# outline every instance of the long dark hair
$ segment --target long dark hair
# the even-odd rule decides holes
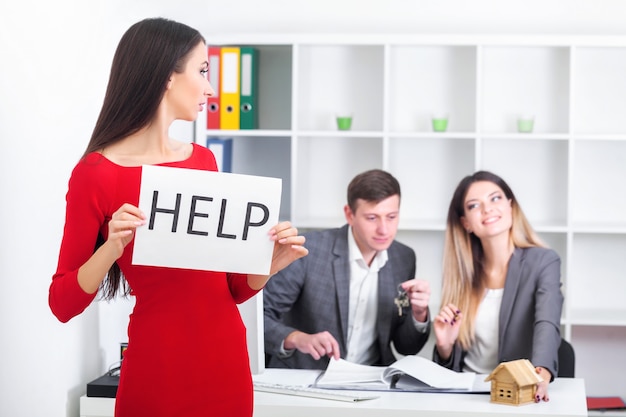
[[[92,152],[102,150],[107,146],[137,132],[151,123],[165,92],[171,74],[183,72],[190,52],[200,43],[206,43],[201,34],[196,30],[184,24],[163,18],[148,18],[136,23],[129,28],[120,40],[113,59],[109,80],[102,107],[90,140],[82,157]],[[105,300],[114,298],[123,279],[119,266],[114,262],[102,284],[102,295]],[[105,241],[99,234],[96,249]],[[128,295],[129,289],[124,280],[124,295]]]
[[[84,155],[99,150],[136,132],[148,125],[152,120],[163,97],[171,74],[175,72],[183,72],[190,51],[205,40],[197,30],[181,23],[162,18],[149,18],[136,23],[129,28],[120,40],[113,60],[107,89],[101,111]]]

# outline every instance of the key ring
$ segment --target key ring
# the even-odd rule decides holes
[[[400,283],[398,286],[398,294],[394,299],[394,303],[398,308],[398,312],[399,316],[402,316],[402,309],[410,306],[410,302],[408,294],[402,287]]]

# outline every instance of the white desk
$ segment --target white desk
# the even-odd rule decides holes
[[[489,396],[485,394],[475,394],[379,392],[380,398],[354,403],[310,398],[260,392],[255,392],[254,417],[334,417],[378,417],[382,416],[405,417],[418,415],[443,417],[492,416],[574,417],[587,416],[586,399],[584,379],[558,379],[549,385],[550,402],[533,403],[517,406],[494,404],[489,401]],[[114,399],[88,397],[84,396],[80,398],[80,417],[113,417]],[[304,374],[307,378],[311,371],[283,370],[267,369],[261,376],[263,380],[273,380],[276,375],[287,384],[301,381]],[[283,379],[289,374],[288,380]]]

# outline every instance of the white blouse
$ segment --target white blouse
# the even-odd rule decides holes
[[[485,295],[478,308],[475,323],[475,338],[474,342],[466,354],[464,362],[464,371],[469,371],[484,374],[488,374],[492,372],[498,364],[498,338],[499,316],[504,288],[499,289],[487,289]]]

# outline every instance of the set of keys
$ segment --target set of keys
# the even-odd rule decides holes
[[[398,308],[398,309],[399,316],[403,316],[402,315],[403,308],[406,308],[410,306],[410,302],[408,294],[402,287],[401,285],[398,285],[398,295],[394,298],[394,302]]]

